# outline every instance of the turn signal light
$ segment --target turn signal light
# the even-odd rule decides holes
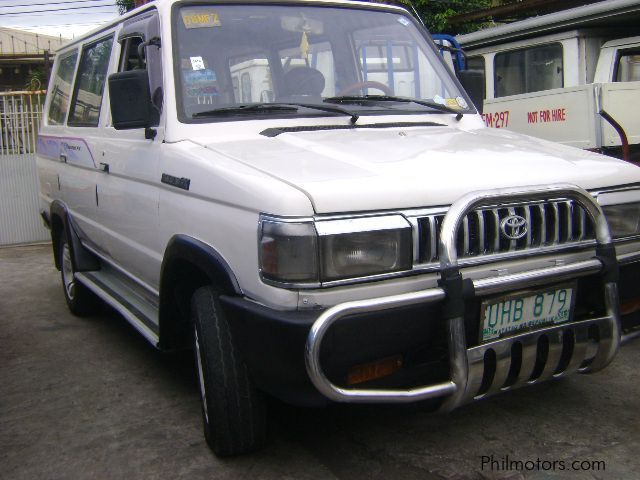
[[[353,385],[380,378],[391,375],[402,367],[402,358],[399,354],[395,356],[389,357],[372,362],[355,366],[350,369],[348,373],[347,380],[347,385]]]
[[[634,313],[640,310],[640,299],[635,299],[630,301],[629,301],[620,305],[620,314],[622,315],[626,315]]]

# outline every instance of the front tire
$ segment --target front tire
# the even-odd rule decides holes
[[[99,309],[101,304],[99,298],[85,286],[78,282],[75,278],[75,273],[71,257],[71,253],[66,234],[62,231],[59,241],[59,254],[61,278],[65,299],[69,309],[74,315],[82,317],[96,313]]]
[[[193,325],[193,343],[201,397],[205,439],[217,456],[231,456],[250,452],[259,448],[264,444],[266,436],[266,414],[263,394],[253,387],[245,364],[235,343],[220,303],[217,292],[210,286],[199,288],[192,297],[191,310]]]

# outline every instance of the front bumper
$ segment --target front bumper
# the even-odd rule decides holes
[[[330,379],[338,385],[350,366],[401,353],[405,360],[403,373],[365,385],[380,388],[399,388],[410,391],[422,383],[441,384],[450,378],[449,355],[447,349],[445,324],[442,319],[442,309],[438,302],[418,302],[411,305],[348,315],[335,322],[322,341],[320,360]],[[307,406],[321,406],[333,401],[318,390],[311,381],[305,365],[305,345],[312,327],[329,310],[295,311],[278,311],[238,297],[221,297],[254,383],[261,389],[289,403]],[[480,300],[469,300],[467,304],[465,323],[467,342],[466,349],[470,364],[470,377],[474,377],[472,390],[478,387],[478,378],[486,378],[480,383],[478,399],[496,393],[513,361],[519,368],[519,379],[507,378],[510,389],[568,375],[575,370],[580,359],[594,355],[594,329],[606,329],[598,317],[590,319],[584,314],[574,322],[555,326],[480,345],[474,341],[479,320],[477,309]],[[639,298],[640,261],[620,265],[620,304]],[[578,285],[579,303],[583,303],[586,296],[592,299],[601,282],[597,272],[580,278]],[[640,311],[622,317],[623,326],[626,322],[629,329],[640,326]],[[444,397],[430,399],[433,409],[440,407]],[[622,343],[634,336],[636,330],[621,338]],[[536,380],[527,379],[527,372],[533,373]],[[493,378],[494,389],[489,388],[489,377]],[[414,397],[408,396],[407,401],[419,401]],[[544,365],[536,359],[544,356]]]
[[[617,285],[618,264],[606,221],[599,207],[586,191],[570,185],[471,193],[452,205],[442,226],[441,243],[441,286],[423,291],[343,303],[322,311],[277,312],[241,299],[222,297],[226,308],[231,310],[232,328],[240,344],[251,374],[257,386],[289,402],[307,405],[325,404],[329,401],[360,403],[397,403],[429,401],[437,408],[447,410],[498,392],[567,375],[577,371],[584,373],[600,370],[610,363],[621,344],[622,332]],[[497,202],[559,197],[570,197],[586,209],[595,225],[597,244],[594,258],[570,264],[478,280],[465,279],[458,267],[454,241],[462,218],[471,209]],[[574,279],[584,284],[577,289],[600,298],[600,308],[592,308],[571,322],[525,332],[483,344],[471,342],[470,328],[477,323],[478,312],[472,312],[480,298],[512,291],[529,289]],[[409,362],[409,375],[391,377],[387,380],[370,382],[356,388],[344,386],[344,367],[389,355],[399,352],[418,361]]]

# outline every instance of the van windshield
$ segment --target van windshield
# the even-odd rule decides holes
[[[227,120],[235,116],[261,118],[270,116],[323,115],[340,114],[340,109],[361,114],[372,112],[390,113],[454,111],[465,112],[472,111],[465,93],[459,89],[434,49],[409,17],[392,11],[317,6],[255,5],[196,5],[175,9],[175,71],[179,117],[183,122]],[[313,105],[338,108],[313,109]]]

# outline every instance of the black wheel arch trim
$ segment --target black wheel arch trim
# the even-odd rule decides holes
[[[47,229],[51,230],[51,227],[50,216],[49,212],[43,211],[41,211],[40,214],[44,224]]]
[[[230,266],[220,253],[210,245],[190,236],[182,234],[176,234],[169,240],[163,258],[160,275],[159,308],[159,315],[160,349],[171,349],[175,334],[176,319],[172,317],[176,314],[173,302],[172,290],[174,285],[174,269],[180,265],[186,263],[196,268],[206,276],[209,283],[217,286],[223,294],[242,295],[242,290],[238,281]]]
[[[54,218],[59,218],[67,239],[69,239],[69,245],[71,256],[71,261],[75,272],[94,271],[100,269],[100,264],[98,259],[82,245],[76,228],[65,204],[58,200],[54,200],[51,205],[49,217],[55,266],[59,271],[61,267],[59,255],[59,249],[58,232],[55,227]]]

